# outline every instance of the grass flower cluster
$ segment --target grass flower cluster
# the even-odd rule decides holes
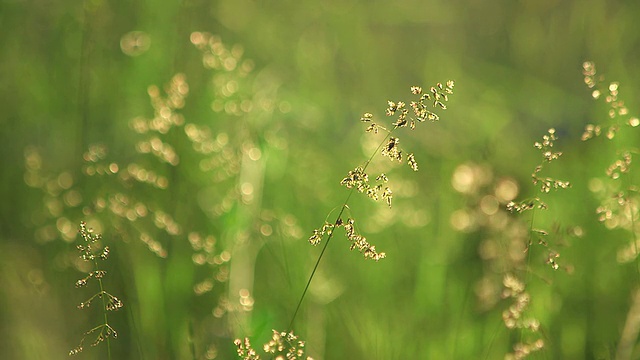
[[[640,194],[638,186],[634,180],[634,175],[632,167],[633,157],[640,152],[632,140],[633,134],[632,129],[637,128],[640,124],[638,117],[631,115],[629,110],[620,96],[620,82],[614,82],[606,83],[604,76],[597,74],[595,63],[586,60],[583,64],[584,82],[591,91],[592,98],[598,101],[604,100],[607,107],[607,119],[600,124],[587,124],[581,140],[586,141],[599,136],[604,130],[606,139],[612,142],[615,149],[615,154],[611,154],[612,159],[610,164],[604,172],[606,177],[591,179],[590,188],[599,197],[601,204],[597,209],[599,219],[609,229],[623,229],[630,234],[631,239],[626,247],[620,249],[618,253],[618,262],[625,263],[636,261],[638,274],[640,277],[640,264],[638,248],[640,240],[640,231],[638,219],[640,206]]]
[[[99,291],[78,305],[78,309],[87,309],[97,300],[100,304],[103,321],[101,324],[85,332],[82,337],[78,346],[70,351],[68,355],[76,355],[84,350],[84,342],[87,337],[97,333],[96,337],[91,344],[91,346],[96,346],[103,342],[106,342],[109,356],[111,358],[110,338],[117,338],[118,334],[116,330],[109,324],[108,317],[108,312],[112,311],[116,311],[124,306],[122,301],[112,294],[105,290],[103,279],[108,272],[101,267],[101,262],[105,261],[109,258],[110,248],[100,242],[103,240],[101,234],[95,234],[92,229],[88,229],[85,222],[81,222],[79,231],[81,235],[83,242],[77,246],[81,260],[90,264],[91,269],[85,277],[77,281],[75,285],[78,288],[87,287],[90,282],[96,282]]]
[[[640,296],[638,290],[640,283],[640,226],[638,220],[640,205],[640,190],[637,184],[637,173],[632,165],[634,156],[640,153],[637,145],[637,132],[632,131],[640,125],[640,118],[631,114],[620,94],[620,82],[605,83],[605,76],[597,74],[595,63],[586,60],[583,64],[584,82],[590,91],[593,99],[597,101],[604,101],[607,108],[607,119],[597,124],[587,124],[581,139],[585,141],[598,137],[604,132],[607,140],[612,143],[615,153],[609,153],[611,164],[603,171],[606,176],[593,178],[590,182],[590,188],[600,200],[600,204],[596,210],[599,220],[610,230],[620,229],[627,233],[630,238],[626,245],[618,250],[617,259],[619,263],[636,263],[635,269],[637,277],[635,288],[631,293],[631,303],[616,351],[616,359],[631,359],[637,355],[637,340],[639,332],[638,316],[640,312]]]
[[[514,352],[507,355],[506,359],[522,359],[534,352],[541,350],[544,346],[544,340],[539,336],[540,322],[535,317],[523,318],[531,300],[530,295],[526,290],[527,283],[513,273],[506,273],[504,279],[504,286],[503,297],[512,299],[513,303],[508,309],[503,312],[503,320],[507,329],[520,329],[520,339],[513,347]],[[546,253],[546,262],[554,271],[560,267],[557,261],[559,253],[549,247],[549,231],[535,227],[535,215],[537,210],[545,210],[549,207],[540,197],[536,197],[517,202],[513,200],[507,204],[507,209],[512,212],[521,213],[532,211],[528,238],[525,248],[528,258],[525,270],[527,280],[533,271],[531,267],[532,246],[534,242],[543,247]],[[542,138],[542,141],[534,143],[534,147],[541,151],[542,161],[535,167],[531,176],[533,185],[539,187],[540,194],[548,194],[551,190],[566,189],[571,186],[570,182],[550,177],[541,175],[545,165],[559,159],[563,152],[554,152],[554,144],[557,139],[555,129],[551,128]],[[525,340],[524,330],[528,331],[534,335]]]
[[[418,165],[413,153],[406,153],[400,146],[400,139],[395,134],[398,129],[408,127],[412,130],[416,129],[416,124],[427,121],[434,122],[439,120],[439,116],[428,108],[438,108],[442,110],[446,109],[445,103],[449,100],[449,96],[453,94],[454,82],[449,80],[445,85],[438,83],[426,92],[420,87],[416,86],[411,87],[411,93],[418,96],[417,101],[411,101],[408,109],[405,102],[401,101],[396,102],[388,101],[388,106],[385,111],[386,117],[396,117],[390,129],[376,122],[372,113],[366,113],[361,117],[361,121],[367,124],[366,132],[375,134],[382,133],[387,135],[379,144],[376,150],[366,162],[349,171],[340,183],[348,189],[357,191],[376,201],[381,199],[391,208],[393,193],[390,187],[385,185],[390,181],[386,173],[381,173],[375,177],[376,185],[370,185],[370,176],[366,171],[377,153],[393,161],[406,162],[414,172],[418,170]],[[347,200],[343,203],[336,221],[332,224],[333,228],[344,225],[349,239],[352,243],[356,244],[361,242],[353,229],[354,219],[344,220],[341,215],[348,209],[348,203],[353,191],[350,191]],[[325,222],[321,230],[315,230],[309,241],[313,245],[318,245],[329,224]],[[371,247],[364,241],[362,246],[352,246],[351,249],[357,248],[362,252],[365,247]],[[375,254],[375,251],[364,252],[366,258],[373,258],[377,260],[382,257],[376,256],[370,256],[366,254]],[[328,232],[327,243],[332,236],[332,232]]]
[[[551,190],[566,189],[571,186],[570,182],[540,175],[545,165],[560,158],[563,152],[553,152],[554,142],[557,139],[555,135],[555,129],[552,128],[548,130],[548,134],[544,135],[542,141],[534,143],[534,147],[540,150],[543,159],[540,164],[536,166],[531,176],[533,184],[540,187],[539,191],[544,194],[548,194]],[[531,210],[533,211],[532,215],[530,233],[531,237],[527,245],[527,251],[529,251],[535,237],[536,242],[544,247],[548,247],[548,243],[545,239],[549,234],[548,230],[536,228],[534,224],[536,209],[545,210],[548,208],[547,204],[538,196],[518,202],[512,201],[507,204],[507,209],[512,212],[521,213]],[[560,255],[554,251],[550,251],[546,262],[555,270],[559,269],[555,259]]]
[[[274,359],[291,360],[301,359],[310,360],[314,359],[305,355],[305,342],[298,339],[298,337],[292,332],[279,332],[274,329],[271,340],[264,344],[263,348],[264,352]],[[237,347],[237,353],[240,358],[244,360],[259,360],[261,358],[253,348],[248,337],[243,339],[244,340],[237,339],[233,342]]]
[[[532,318],[522,318],[529,306],[530,301],[530,294],[525,291],[525,284],[511,274],[507,274],[504,278],[503,283],[504,286],[503,297],[511,299],[513,303],[507,310],[503,311],[502,315],[505,326],[509,329],[513,329],[528,330],[533,333],[538,333],[540,326],[539,320]],[[533,340],[527,340],[523,341],[521,337],[521,340],[513,345],[513,353],[508,353],[505,357],[506,360],[516,360],[523,359],[535,352],[541,350],[544,346],[544,340],[540,338]]]

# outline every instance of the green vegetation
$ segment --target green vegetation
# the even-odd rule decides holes
[[[80,257],[83,261],[91,262],[93,266],[86,271],[88,275],[80,280],[76,281],[76,287],[86,287],[89,280],[94,280],[98,283],[99,291],[78,305],[78,309],[85,309],[90,307],[94,300],[101,299],[101,309],[104,320],[103,323],[85,332],[78,346],[70,351],[68,355],[76,355],[84,350],[84,342],[87,336],[97,333],[95,339],[91,345],[96,346],[105,340],[107,344],[107,351],[110,358],[110,338],[117,338],[117,331],[110,326],[108,322],[108,312],[117,310],[123,307],[123,303],[116,297],[105,290],[102,280],[107,272],[98,265],[98,260],[106,261],[108,258],[110,251],[108,246],[100,244],[101,234],[93,234],[92,229],[87,229],[86,223],[80,222],[80,233],[85,243],[77,246],[81,254]]]
[[[13,359],[632,359],[640,357],[640,223],[639,168],[633,160],[640,152],[637,50],[640,4],[605,0],[525,3],[505,0],[479,3],[419,2],[248,2],[111,3],[102,0],[63,4],[4,3],[0,12],[2,117],[0,236],[0,358]]]

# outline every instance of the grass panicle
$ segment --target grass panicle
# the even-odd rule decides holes
[[[558,270],[560,266],[558,260],[560,254],[552,248],[549,238],[550,231],[535,227],[535,215],[538,210],[545,210],[549,207],[538,195],[536,197],[517,202],[513,200],[507,204],[507,209],[514,213],[523,213],[531,210],[531,217],[527,242],[524,250],[527,254],[527,263],[525,269],[526,274],[523,279],[513,272],[505,273],[503,283],[503,298],[510,299],[512,304],[502,315],[505,326],[510,330],[519,329],[519,339],[513,346],[513,352],[507,354],[506,359],[523,359],[531,354],[544,348],[545,343],[540,333],[541,326],[539,320],[531,316],[523,316],[529,308],[531,297],[525,288],[533,271],[531,262],[532,252],[532,246],[535,242],[543,248],[546,255],[544,262],[554,270]],[[539,188],[539,192],[545,196],[553,190],[559,190],[571,187],[570,182],[543,175],[543,170],[546,165],[561,158],[562,152],[556,152],[554,146],[557,139],[555,129],[551,127],[540,142],[535,142],[533,146],[541,152],[542,159],[531,175],[533,185]]]
[[[385,172],[375,176],[375,183],[370,183],[370,176],[366,171],[376,154],[393,161],[406,162],[413,171],[418,171],[418,164],[413,153],[407,153],[400,145],[400,139],[395,134],[399,128],[409,127],[412,131],[416,128],[416,124],[427,121],[434,122],[439,121],[439,116],[429,109],[432,107],[444,110],[449,97],[453,93],[454,81],[447,81],[445,85],[438,83],[426,93],[421,87],[413,86],[410,90],[412,94],[418,96],[417,101],[411,101],[408,107],[404,101],[395,102],[389,101],[385,113],[387,117],[396,117],[390,128],[379,124],[371,113],[364,113],[360,120],[368,125],[364,132],[376,134],[382,133],[386,135],[370,158],[362,164],[349,171],[339,184],[350,190],[347,200],[342,204],[337,220],[332,224],[325,222],[321,229],[315,229],[309,241],[313,246],[318,245],[325,234],[330,238],[334,232],[327,232],[328,226],[332,229],[343,226],[352,245],[350,249],[358,249],[367,258],[378,260],[385,256],[374,256],[375,251],[365,251],[372,248],[363,237],[357,235],[353,227],[354,219],[343,219],[342,215],[348,207],[350,197],[354,190],[365,195],[375,201],[381,200],[391,207],[394,193],[388,185],[389,179]]]
[[[555,129],[551,128],[543,137],[541,142],[535,142],[533,146],[541,151],[542,159],[539,165],[536,166],[531,176],[532,182],[535,186],[539,186],[539,191],[543,194],[548,194],[551,190],[566,189],[571,187],[571,183],[567,181],[561,180],[551,177],[541,175],[545,165],[560,158],[562,152],[553,152],[554,142],[557,138],[555,135]],[[517,213],[522,213],[532,210],[532,218],[530,224],[530,238],[526,249],[528,252],[535,239],[538,244],[548,248],[548,241],[546,239],[549,234],[548,230],[536,228],[534,224],[536,210],[544,210],[548,209],[548,205],[538,196],[524,200],[518,202],[512,201],[507,204],[507,209],[512,212]],[[554,251],[549,251],[547,262],[556,271],[559,267],[555,259],[560,255]]]
[[[596,210],[599,220],[609,229],[622,229],[630,234],[628,245],[618,250],[617,262],[624,263],[636,262],[636,268],[640,285],[640,261],[638,248],[640,240],[640,230],[638,221],[640,201],[639,187],[634,179],[633,157],[640,153],[638,147],[631,145],[616,135],[634,136],[630,131],[640,125],[640,121],[637,116],[632,116],[620,95],[620,82],[614,82],[606,83],[604,75],[597,75],[595,63],[586,60],[583,64],[584,82],[591,91],[592,98],[597,101],[604,101],[607,108],[607,118],[600,124],[587,124],[582,138],[584,142],[606,132],[606,139],[611,141],[615,150],[610,164],[604,172],[606,176],[594,178],[590,181],[590,188],[600,200],[600,205]]]
[[[305,355],[305,342],[300,340],[293,332],[280,332],[276,330],[273,330],[271,339],[263,345],[263,350],[270,358],[292,360],[302,359],[307,360],[313,360],[313,358]],[[243,339],[236,339],[234,342],[237,348],[237,353],[240,358],[244,360],[258,360],[262,358],[260,356],[252,346],[249,338],[245,338]]]
[[[371,156],[362,164],[349,171],[347,175],[341,180],[340,185],[345,186],[349,191],[345,200],[340,207],[336,220],[332,223],[326,221],[319,229],[315,229],[309,239],[310,244],[317,246],[324,240],[324,245],[315,263],[289,324],[288,329],[292,331],[295,320],[323,256],[336,228],[343,227],[347,238],[350,243],[350,250],[356,249],[367,259],[378,261],[386,257],[386,253],[377,251],[375,245],[370,244],[366,237],[362,236],[355,226],[355,219],[350,216],[346,219],[342,217],[349,209],[349,202],[354,191],[364,194],[374,201],[383,200],[390,208],[392,204],[393,192],[386,184],[390,180],[384,172],[375,177],[376,184],[369,183],[370,176],[367,172],[367,168],[377,154],[392,161],[406,162],[413,171],[418,171],[418,164],[413,153],[407,153],[400,146],[400,140],[396,134],[398,129],[407,127],[413,131],[417,123],[438,121],[439,117],[431,108],[442,110],[447,108],[446,104],[453,93],[454,81],[449,80],[444,84],[438,83],[427,91],[417,86],[411,87],[410,92],[418,99],[410,102],[408,107],[404,101],[388,101],[385,113],[386,117],[395,117],[395,121],[389,126],[379,124],[372,113],[364,113],[360,120],[367,125],[365,133],[385,135]]]
[[[591,93],[592,98],[597,101],[604,101],[607,109],[607,118],[600,123],[586,125],[582,140],[586,141],[599,136],[603,131],[615,150],[615,154],[611,154],[610,165],[604,170],[604,176],[592,178],[588,186],[601,202],[596,211],[599,220],[609,230],[619,229],[629,234],[628,244],[617,251],[617,261],[622,264],[635,262],[636,282],[636,289],[631,292],[632,299],[615,355],[616,359],[630,359],[637,355],[636,344],[640,327],[637,319],[640,312],[640,296],[637,289],[640,285],[640,231],[638,219],[640,206],[640,190],[634,178],[633,156],[640,153],[639,149],[635,146],[637,134],[630,132],[640,125],[640,118],[631,114],[620,94],[621,83],[615,81],[607,83],[604,76],[597,74],[595,63],[586,60],[583,64],[584,81]]]
[[[85,332],[80,340],[79,345],[70,351],[68,355],[75,355],[83,351],[85,339],[93,334],[97,334],[90,346],[96,346],[105,341],[109,358],[111,358],[110,338],[117,338],[118,334],[116,330],[109,324],[108,315],[109,311],[116,311],[124,306],[123,302],[117,297],[105,290],[103,279],[106,275],[107,271],[101,268],[101,264],[108,259],[110,252],[110,248],[102,243],[102,234],[94,234],[93,230],[88,228],[85,222],[81,222],[79,231],[81,235],[83,242],[77,245],[80,259],[89,264],[90,270],[85,277],[76,281],[75,286],[78,288],[87,287],[92,281],[97,284],[98,291],[86,300],[78,305],[78,309],[89,309],[96,299],[99,299],[103,322],[97,326]]]
[[[608,120],[600,124],[587,124],[582,135],[582,140],[585,141],[601,135],[604,131],[606,138],[610,140],[614,139],[616,135],[624,126],[635,127],[640,126],[640,119],[636,116],[632,116],[624,102],[620,97],[620,82],[615,82],[605,83],[605,77],[597,74],[595,63],[586,60],[583,64],[583,70],[584,82],[590,91],[593,99],[606,102],[607,110]]]

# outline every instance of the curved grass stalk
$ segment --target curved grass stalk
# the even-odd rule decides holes
[[[423,93],[421,88],[413,86],[410,91],[415,95],[421,95],[419,101],[409,103],[416,118],[408,117],[409,110],[405,108],[405,102],[396,103],[389,101],[386,115],[391,116],[399,113],[397,121],[393,123],[393,128],[390,130],[373,122],[373,114],[365,113],[360,121],[370,123],[366,131],[376,133],[383,131],[387,133],[386,135],[363,165],[350,172],[340,183],[350,190],[334,222],[330,223],[326,222],[321,230],[315,230],[309,241],[316,246],[326,234],[326,239],[321,251],[315,263],[287,328],[291,331],[297,316],[321,261],[337,227],[344,226],[347,236],[352,243],[351,250],[355,248],[364,253],[365,258],[371,258],[377,261],[385,257],[386,253],[379,253],[375,251],[375,246],[370,245],[363,236],[356,233],[353,226],[354,220],[350,218],[345,221],[343,215],[355,190],[359,192],[366,193],[368,197],[377,200],[381,197],[391,206],[392,191],[387,187],[380,195],[382,188],[381,184],[371,186],[368,182],[368,175],[365,171],[378,153],[391,159],[402,162],[402,150],[398,147],[399,139],[392,136],[398,128],[409,126],[414,130],[416,121],[421,122],[428,120],[434,122],[439,119],[438,115],[428,110],[424,100],[434,100],[433,106],[446,109],[444,102],[448,101],[448,95],[453,93],[454,81],[448,81],[445,88],[439,83],[430,89],[430,93]],[[406,157],[408,163],[414,171],[417,171],[417,164],[413,155],[409,153]],[[382,174],[375,179],[386,183],[387,179],[386,174]]]

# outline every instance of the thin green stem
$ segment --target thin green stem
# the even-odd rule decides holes
[[[525,286],[528,284],[531,276],[530,261],[531,263],[531,255],[533,240],[534,223],[536,210],[535,206],[532,210],[532,212],[529,230],[529,238],[527,246],[527,260],[525,270]],[[519,342],[523,342],[523,335],[524,331],[521,327],[519,337]]]
[[[638,278],[640,284],[640,261],[638,249],[638,234],[636,231],[634,211],[633,204],[631,200],[629,195],[629,191],[631,191],[632,187],[632,183],[631,174],[627,173],[626,177],[627,183],[627,193],[625,201],[629,210],[631,225],[632,240],[633,240],[635,256],[636,260],[636,270]]]
[[[457,320],[457,324],[455,326],[455,334],[453,344],[452,357],[453,359],[457,358],[457,353],[459,336],[461,327],[464,319],[464,315],[467,308],[469,302],[472,284],[469,283],[466,288],[462,305],[462,309]]]
[[[81,40],[79,58],[79,73],[77,95],[77,102],[79,117],[79,121],[78,125],[79,129],[76,135],[76,144],[80,154],[84,153],[89,117],[90,78],[89,72],[90,60],[90,42],[89,33],[90,29],[89,12],[88,6],[86,0],[82,4],[82,23]]]
[[[502,320],[503,319],[500,319],[497,324],[490,341],[488,346],[486,347],[486,351],[485,356],[482,356],[485,360],[489,358],[490,353],[494,343],[501,328]]]
[[[197,359],[196,354],[196,350],[194,336],[195,338],[194,331],[194,323],[192,317],[190,320],[189,318],[188,329],[188,343],[191,355],[193,360]]]
[[[535,207],[532,209],[532,213],[530,222],[529,233],[529,237],[527,247],[527,261],[525,270],[526,274],[525,279],[525,284],[528,283],[531,275],[530,267],[531,257],[531,249],[533,242],[533,237],[532,235],[534,231],[534,224],[536,208]]]
[[[376,155],[391,136],[393,133],[397,128],[395,128],[390,131],[389,131],[385,137],[380,143],[376,149],[365,163],[363,167],[363,171],[366,170],[366,169]]]
[[[299,301],[297,305],[289,325],[288,327],[288,331],[292,331],[294,322],[297,315],[304,299],[310,286],[312,280],[318,268],[319,264],[334,233],[334,231],[331,231],[328,237],[316,262]],[[350,198],[353,193],[352,189],[347,197],[334,223],[334,229],[338,224]]]
[[[107,295],[103,287],[103,284],[101,278],[97,278],[99,284],[102,304],[102,308],[105,326],[108,326],[108,318],[107,309],[106,311],[107,306],[105,298]],[[106,338],[108,357],[109,360],[111,359],[110,336],[109,334]],[[94,262],[95,268],[97,271],[98,267],[98,264],[96,259],[94,258],[93,262]]]

